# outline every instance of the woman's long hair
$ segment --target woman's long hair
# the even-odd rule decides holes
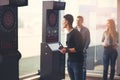
[[[109,25],[106,32],[107,32],[107,35],[110,36],[110,34],[114,42],[118,41],[118,34],[116,30],[115,23],[113,19],[109,19],[107,20]]]

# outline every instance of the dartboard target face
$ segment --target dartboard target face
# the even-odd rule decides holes
[[[5,12],[2,18],[2,23],[5,29],[9,30],[13,29],[15,21],[14,15],[12,11],[10,10],[9,10]]]
[[[17,26],[18,22],[17,23],[18,19],[17,21],[17,15],[18,11],[17,13],[18,10],[16,6],[12,6],[6,5],[8,6],[0,6],[0,49],[17,49],[18,47],[18,24]]]
[[[51,27],[55,27],[57,23],[57,14],[56,16],[55,12],[51,12],[48,17],[48,22]]]
[[[2,29],[5,31],[9,32],[13,30],[16,26],[16,14],[13,8],[7,7],[5,7],[7,8],[3,10],[2,8],[1,15],[1,24],[0,24]]]
[[[47,19],[46,23],[47,21],[46,32],[46,41],[47,43],[58,42],[59,34],[59,28],[58,24],[59,16],[58,17],[59,13],[58,10],[47,10],[47,17],[46,21]]]

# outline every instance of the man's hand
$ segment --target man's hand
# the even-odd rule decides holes
[[[65,54],[67,52],[66,48],[62,48],[61,50],[60,48],[60,52],[63,54]]]
[[[69,48],[69,52],[74,53],[76,52],[75,48]]]

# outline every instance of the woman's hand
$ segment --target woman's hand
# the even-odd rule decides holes
[[[117,49],[118,47],[117,43],[116,45],[113,46],[114,49]]]
[[[107,44],[105,44],[104,47],[106,48],[110,45]]]
[[[75,48],[69,48],[69,52],[74,53],[76,52]]]

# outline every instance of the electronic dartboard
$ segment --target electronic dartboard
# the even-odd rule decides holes
[[[18,36],[16,35],[18,35],[17,31],[18,33],[17,28],[18,30],[17,25],[18,25],[17,20],[17,7],[6,5],[8,6],[1,6],[0,9],[0,49],[17,49],[18,47]]]
[[[59,19],[58,13],[59,15],[58,10],[47,10],[47,17],[46,21],[47,19],[46,23],[47,21],[46,30],[47,30],[46,33],[47,33],[46,37],[46,41],[47,43],[58,42],[59,32],[58,21],[59,23],[58,19]]]
[[[59,20],[60,12],[58,11],[66,9],[65,8],[65,2],[55,1],[43,1],[43,12],[42,10],[43,14],[42,21],[43,21],[42,28],[42,36],[41,51],[40,62],[41,60],[40,64],[41,62],[40,69],[40,80],[60,80],[65,79],[65,55],[61,54],[59,50],[62,46],[62,44],[60,42],[60,29],[59,22],[60,24]]]

